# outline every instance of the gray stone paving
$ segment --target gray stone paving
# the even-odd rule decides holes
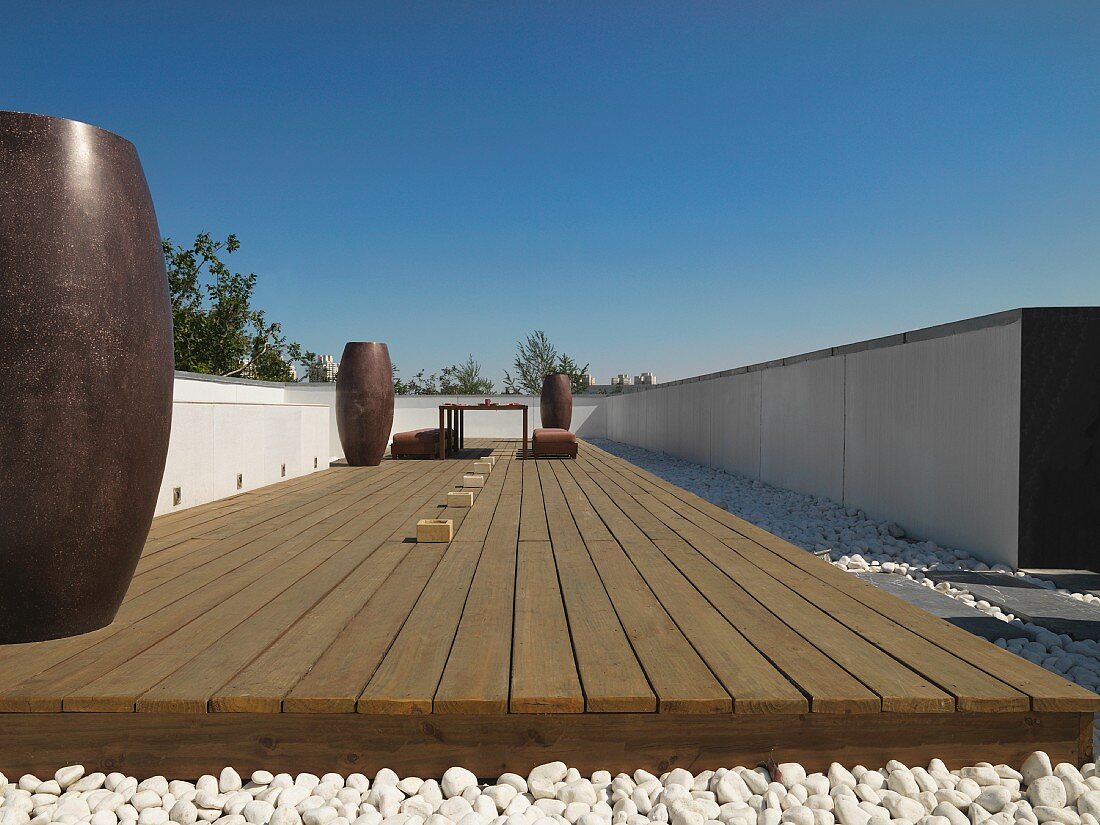
[[[1066,634],[1075,639],[1100,639],[1100,606],[1092,605],[1031,584],[1021,579],[1004,573],[963,571],[937,571],[926,574],[935,582],[946,581],[957,587],[965,587],[978,599],[983,599],[1022,619],[1042,626],[1057,634]]]
[[[1030,638],[1029,634],[1021,628],[988,615],[957,600],[902,576],[888,573],[870,572],[857,572],[853,574],[900,598],[972,633],[992,641],[998,638]]]
[[[1085,570],[1046,569],[1025,569],[1026,573],[1053,582],[1057,587],[1080,593],[1089,593],[1100,597],[1100,574]]]

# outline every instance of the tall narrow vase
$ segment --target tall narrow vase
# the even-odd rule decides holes
[[[28,642],[84,633],[112,623],[127,590],[149,530],[164,469],[171,420],[173,385],[172,324],[161,241],[148,187],[134,146],[119,136],[84,123],[32,114],[0,112],[0,365],[0,601],[0,643]]]
[[[394,393],[392,367],[387,345],[379,342],[348,342],[343,350],[336,381],[336,416],[339,435],[347,462],[354,466],[376,466],[380,464],[385,451],[392,425],[394,412]]]
[[[540,415],[542,427],[551,428],[569,429],[571,423],[572,407],[571,379],[569,375],[560,373],[547,375],[544,379],[540,400]]]

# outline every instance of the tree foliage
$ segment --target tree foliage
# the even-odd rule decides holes
[[[398,377],[398,367],[393,364],[394,382],[394,390],[396,395],[435,395],[440,394],[439,379],[434,373],[429,376],[425,375],[425,370],[421,370],[411,379],[406,381]]]
[[[206,232],[198,234],[192,246],[176,245],[167,237],[162,242],[170,292],[174,326],[175,367],[180,370],[221,375],[241,375],[265,380],[287,381],[295,363],[307,364],[315,358],[315,353],[303,351],[298,343],[288,341],[279,323],[268,321],[264,312],[250,306],[258,276],[233,272],[221,259],[240,249],[239,239],[231,233],[224,241],[216,241]]]
[[[395,394],[402,395],[486,395],[494,391],[493,381],[481,375],[481,366],[470,354],[466,362],[443,368],[438,375],[434,373],[427,375],[425,370],[421,370],[411,379],[406,381],[397,377],[398,369],[394,364],[394,386]]]
[[[534,395],[541,394],[544,379],[547,375],[555,373],[569,374],[573,393],[581,392],[585,388],[584,377],[588,369],[587,363],[582,367],[571,357],[563,353],[559,355],[544,331],[537,330],[527,336],[526,340],[517,342],[517,352],[514,362],[515,376],[505,371],[505,387],[507,392]]]
[[[493,392],[494,386],[491,380],[481,375],[481,365],[475,361],[471,353],[465,363],[444,368],[441,375],[440,384],[442,394],[469,395],[487,395]]]

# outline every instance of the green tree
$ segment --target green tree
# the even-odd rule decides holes
[[[441,373],[440,386],[442,394],[467,395],[487,395],[493,392],[494,386],[491,380],[481,375],[481,365],[473,359],[472,353],[464,363],[444,368]]]
[[[268,321],[264,312],[250,306],[258,276],[233,272],[221,259],[222,255],[231,255],[241,247],[238,238],[231,233],[224,241],[215,241],[205,232],[199,234],[191,246],[174,245],[169,237],[162,240],[168,278],[174,326],[175,367],[180,370],[221,375],[242,375],[264,380],[287,381],[295,363],[306,365],[315,358],[315,353],[303,351],[298,343],[288,341],[279,323]]]
[[[575,394],[583,392],[587,389],[586,377],[588,370],[588,363],[581,367],[568,355],[562,354],[557,365],[556,372],[565,374],[570,377],[571,391]]]
[[[397,377],[398,368],[394,364],[393,368],[394,376],[394,390],[396,395],[440,395],[439,378],[434,374],[425,376],[425,370],[421,370],[410,380],[406,381]]]
[[[564,353],[560,355],[542,330],[536,330],[523,341],[517,342],[517,352],[514,362],[515,376],[505,371],[505,387],[507,392],[534,395],[541,394],[544,377],[554,373],[566,373],[570,376],[573,392],[580,392],[584,387],[583,378],[589,368],[587,362],[583,367],[579,367],[576,361]]]

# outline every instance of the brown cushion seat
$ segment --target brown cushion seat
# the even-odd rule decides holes
[[[556,428],[535,428],[533,435],[535,442],[541,442],[549,444],[571,444],[576,443],[576,435],[568,430]]]
[[[392,438],[392,442],[397,445],[411,445],[438,444],[439,432],[439,428],[423,428],[417,430],[394,433]]]
[[[547,456],[567,456],[576,459],[578,448],[576,435],[567,430],[555,428],[535,428],[533,435],[533,454],[535,458]]]
[[[423,428],[417,430],[394,433],[390,449],[391,457],[397,458],[405,456],[426,456],[430,457],[438,454],[440,439],[440,428]],[[451,428],[447,428],[447,448],[449,452],[454,449],[455,439],[455,431]]]

